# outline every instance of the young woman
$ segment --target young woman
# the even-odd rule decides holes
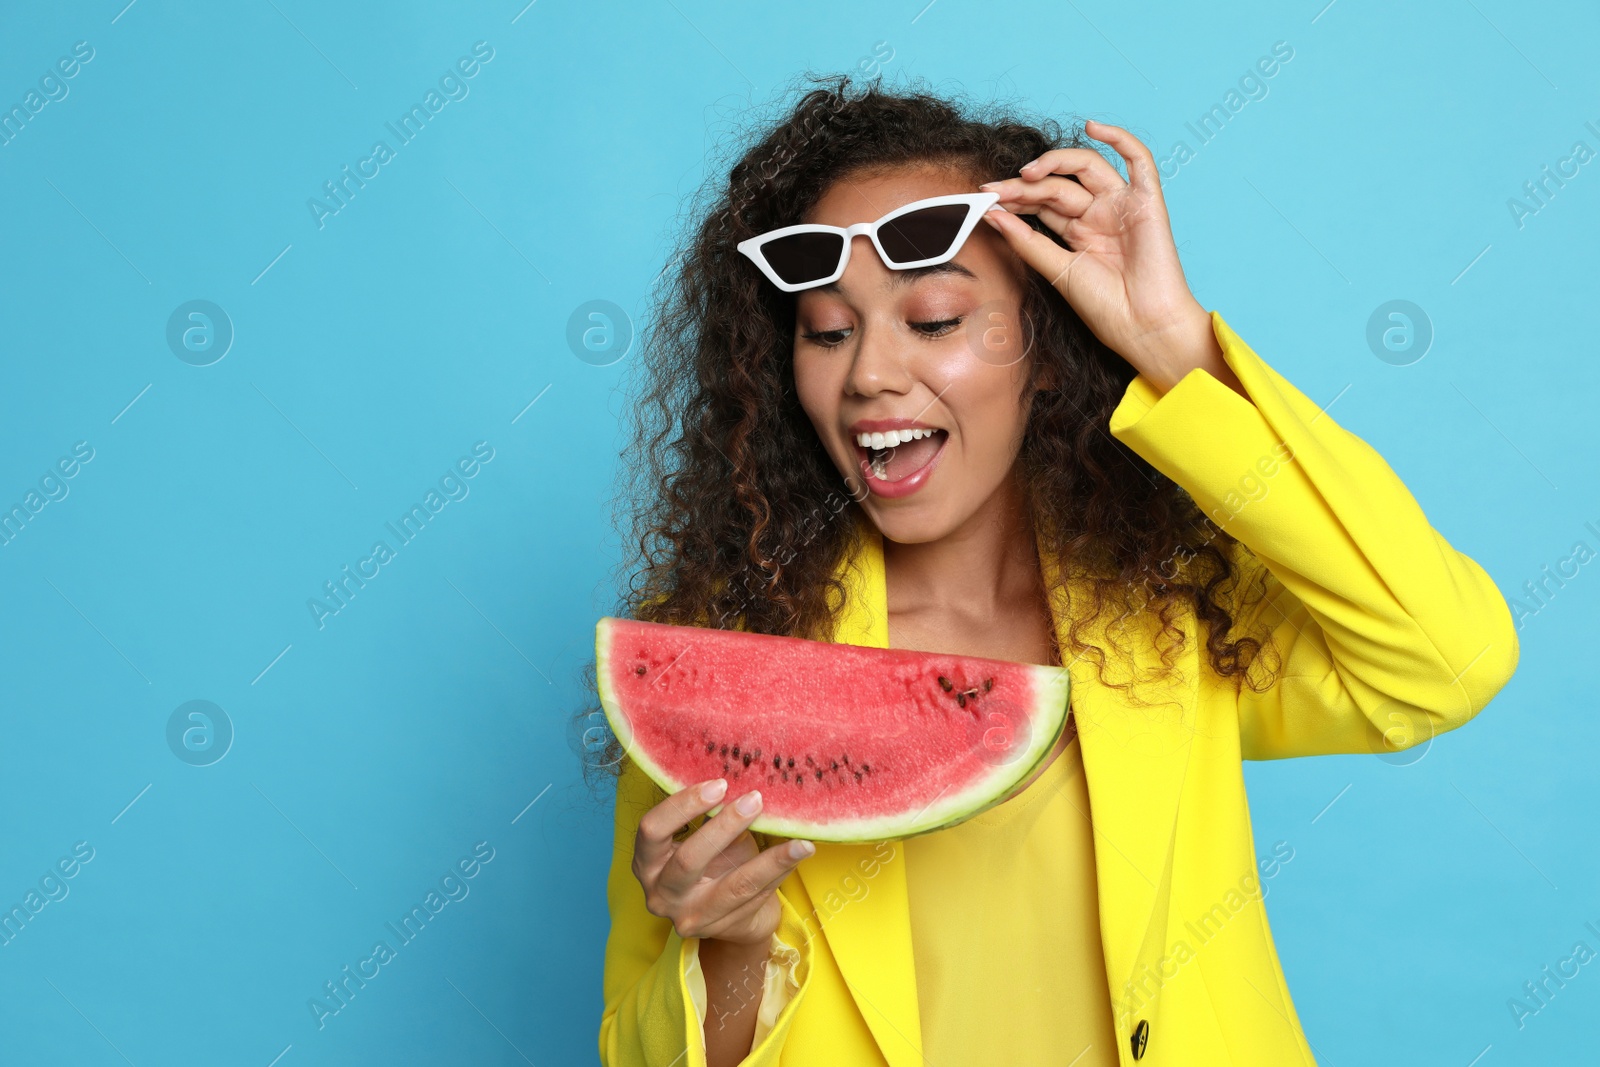
[[[1240,760],[1402,749],[1469,721],[1503,685],[1519,658],[1510,612],[1486,572],[1447,543],[1383,459],[1265,363],[1184,281],[1151,152],[1123,128],[1090,122],[1085,133],[1122,157],[1126,180],[1084,137],[918,92],[854,91],[841,79],[811,91],[737,162],[680,255],[643,350],[650,377],[629,467],[642,564],[626,605],[635,618],[1065,666],[1073,723],[1043,768],[998,807],[943,831],[865,845],[776,841],[750,833],[760,796],[715,780],[666,796],[611,744],[601,761],[619,772],[599,1053],[610,1067],[762,1065],[1179,1064],[1313,1064],[1267,930],[1263,881],[1294,855],[1288,842],[1256,855]]]

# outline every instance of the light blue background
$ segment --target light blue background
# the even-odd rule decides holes
[[[619,552],[606,510],[631,357],[597,368],[568,350],[567,317],[590,299],[642,313],[680,206],[705,173],[707,154],[797,72],[845,70],[892,50],[883,73],[1128,126],[1162,155],[1279,40],[1295,55],[1167,185],[1191,286],[1283,374],[1389,459],[1443,535],[1486,567],[1509,597],[1583,541],[1600,550],[1594,411],[1600,163],[1589,163],[1519,228],[1506,202],[1580,140],[1600,151],[1600,15],[1577,1],[1525,9],[1502,0],[1416,4],[938,3],[758,5],[688,1],[317,5],[298,0],[211,4],[112,0],[0,11],[0,105],[9,110],[80,39],[95,55],[0,153],[3,223],[0,502],[9,508],[81,439],[95,456],[0,554],[4,682],[0,904],[10,908],[79,840],[96,855],[0,954],[5,1063],[86,1064],[592,1063],[599,1013],[611,812],[580,785],[566,727]],[[1600,1030],[1600,963],[1587,966],[1519,1031],[1506,1002],[1600,926],[1593,819],[1598,733],[1592,677],[1600,576],[1588,565],[1521,629],[1521,669],[1487,712],[1406,767],[1352,755],[1247,766],[1258,849],[1293,846],[1267,903],[1304,1029],[1325,1064],[1533,1064],[1593,1047]],[[307,1004],[481,840],[495,851],[469,888],[319,1031]],[[305,604],[481,440],[493,460],[321,630]],[[495,57],[320,230],[305,203],[371,146],[477,40]],[[220,304],[237,332],[226,358],[202,368],[178,360],[164,340],[168,315],[193,298]],[[166,745],[168,716],[194,698],[225,708],[237,735],[220,763],[186,766]],[[1436,332],[1424,359],[1395,367],[1367,348],[1367,317],[1392,298],[1420,304]]]

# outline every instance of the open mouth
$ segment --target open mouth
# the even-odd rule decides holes
[[[893,490],[910,491],[920,485],[943,449],[948,437],[947,431],[937,429],[932,435],[885,448],[865,447],[853,441],[852,445],[857,455],[857,465],[870,488],[883,495],[900,495]]]

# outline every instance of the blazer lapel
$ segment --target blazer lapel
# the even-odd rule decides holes
[[[1133,1027],[1135,1016],[1122,1008],[1129,983],[1136,982],[1145,963],[1153,967],[1168,948],[1167,917],[1177,813],[1192,747],[1198,695],[1198,644],[1190,614],[1175,620],[1190,629],[1184,649],[1173,655],[1174,673],[1159,683],[1140,684],[1133,693],[1100,683],[1096,667],[1087,657],[1069,661],[1070,691],[1092,816],[1100,924],[1109,988],[1121,1033]],[[1108,679],[1114,684],[1159,673],[1162,658],[1152,642],[1160,623],[1143,614],[1125,620],[1125,631],[1117,635],[1129,650],[1131,663],[1108,654]],[[1061,646],[1066,651],[1067,597],[1086,599],[1093,594],[1085,581],[1072,580],[1051,599]],[[1107,620],[1083,627],[1085,641],[1109,649]],[[1049,577],[1059,573],[1056,560],[1046,557],[1041,545],[1041,560]]]
[[[1094,664],[1081,658],[1068,664],[1071,694],[1095,829],[1095,854],[1102,940],[1113,1005],[1144,962],[1152,962],[1165,951],[1167,907],[1176,812],[1190,750],[1195,711],[1195,640],[1192,635],[1178,661],[1182,679],[1164,686],[1144,685],[1138,691],[1152,706],[1130,704],[1123,691],[1100,685]],[[851,994],[891,1067],[923,1067],[904,849],[896,845],[893,860],[882,860],[876,845],[817,842],[817,853],[796,868]],[[888,648],[886,576],[881,535],[868,519],[858,519],[862,549],[840,566],[847,595],[835,625],[834,642]],[[1066,590],[1058,590],[1051,603],[1060,643],[1066,649],[1066,598],[1089,595],[1076,581]],[[1142,671],[1159,663],[1159,654],[1140,640],[1123,638],[1132,646],[1136,668]],[[1104,626],[1085,627],[1087,639],[1105,648]],[[1047,578],[1060,572],[1040,548]],[[1127,628],[1143,636],[1137,618]],[[878,872],[868,880],[861,873],[876,866]],[[1124,678],[1108,670],[1113,682]]]
[[[904,849],[897,841],[892,859],[884,860],[875,845],[816,842],[817,852],[795,869],[815,909],[829,948],[859,1009],[890,1067],[923,1067]],[[839,575],[848,590],[836,623],[833,642],[888,648],[885,574],[881,536],[869,520],[858,520],[864,548],[852,559],[846,559]],[[862,874],[875,868],[877,873],[868,880]]]

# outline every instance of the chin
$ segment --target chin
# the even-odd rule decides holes
[[[961,523],[953,520],[940,509],[928,502],[906,503],[869,498],[862,506],[869,519],[885,539],[900,544],[917,544],[935,542],[947,536]]]

